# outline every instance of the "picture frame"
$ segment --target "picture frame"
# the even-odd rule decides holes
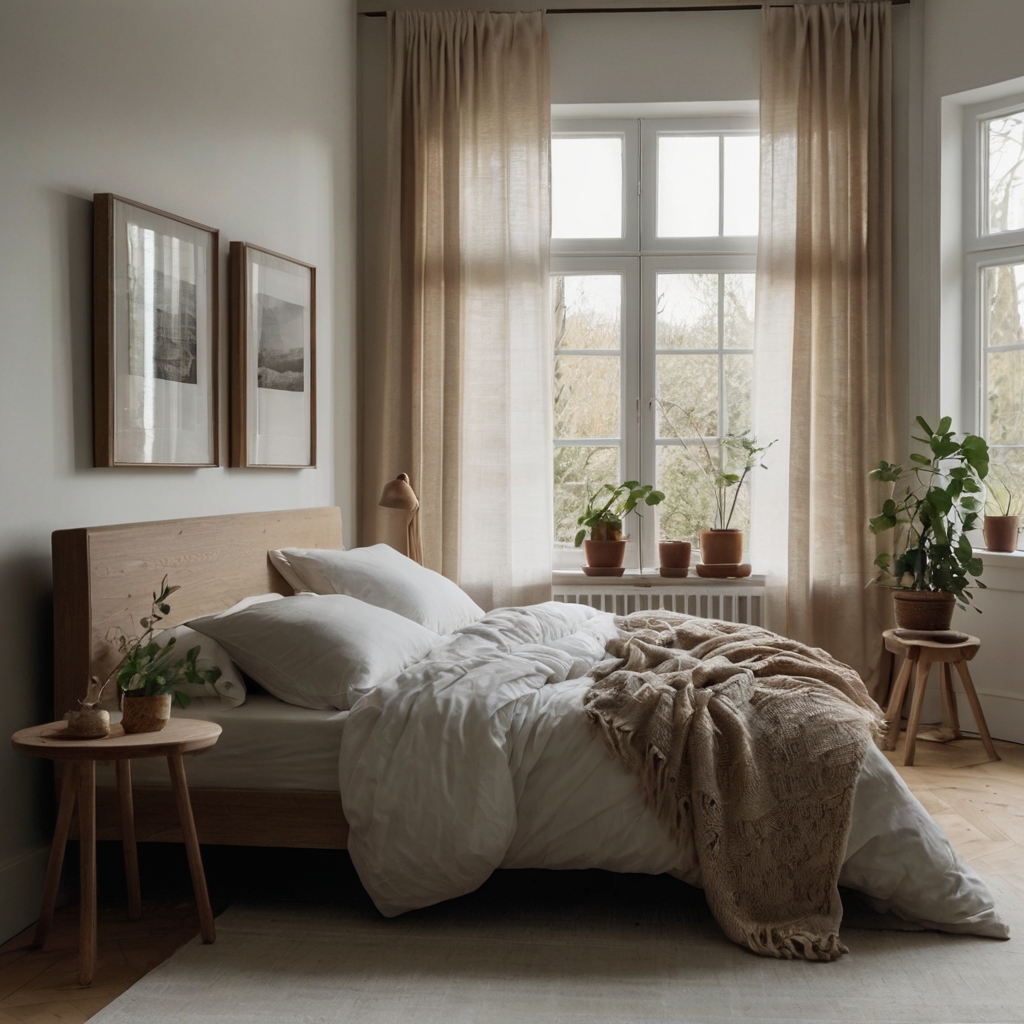
[[[316,466],[316,266],[248,242],[232,241],[229,250],[231,320],[229,465],[236,467],[261,468],[307,468]]]
[[[93,340],[94,466],[208,467],[219,465],[218,365],[219,287],[219,230],[111,193],[94,194],[94,336]]]

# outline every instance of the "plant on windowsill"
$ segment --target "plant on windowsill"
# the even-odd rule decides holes
[[[998,474],[991,470],[990,475],[994,480],[995,487],[991,482],[987,486],[986,512],[983,523],[983,532],[986,549],[995,552],[1013,552],[1017,550],[1022,504],[1021,498],[1015,495]],[[989,512],[989,508],[995,508],[994,514]]]
[[[171,612],[167,598],[180,587],[168,586],[165,575],[158,591],[153,593],[150,614],[138,621],[144,632],[137,636],[130,636],[118,627],[107,637],[114,640],[123,657],[108,679],[113,678],[121,695],[123,715],[122,722],[125,733],[153,732],[162,730],[169,719],[172,701],[183,709],[189,705],[190,697],[180,688],[184,685],[214,683],[222,673],[218,666],[200,667],[198,660],[200,646],[193,647],[181,657],[176,657],[176,641],[173,637],[162,645],[154,636],[157,625]]]
[[[641,504],[653,506],[664,500],[664,494],[649,485],[643,485],[636,481],[627,481],[617,486],[605,484],[588,497],[584,512],[576,521],[580,528],[575,537],[575,547],[584,546],[588,568],[599,570],[593,575],[621,575],[627,539],[623,536],[623,519]],[[590,538],[585,540],[589,529]]]
[[[663,417],[704,479],[713,489],[716,516],[711,527],[700,532],[701,565],[717,567],[706,571],[698,566],[698,574],[729,576],[740,574],[743,550],[743,531],[731,527],[742,486],[753,469],[764,468],[763,457],[777,441],[759,446],[749,431],[727,435],[719,442],[724,450],[724,468],[714,459],[691,410],[686,410],[671,402],[658,401]],[[673,414],[681,415],[688,423],[694,436],[699,439],[699,449],[695,452],[692,445],[685,440],[673,421]],[[742,567],[747,575],[750,567]]]
[[[989,470],[989,451],[985,439],[969,433],[956,442],[949,417],[943,417],[934,431],[920,415],[916,420],[926,436],[913,439],[926,446],[927,454],[912,453],[912,469],[882,461],[869,474],[871,479],[892,485],[879,515],[870,518],[869,527],[876,536],[893,530],[892,551],[879,554],[874,563],[879,571],[873,583],[892,589],[897,627],[921,630],[946,630],[950,626],[955,604],[965,609],[973,598],[971,586],[982,588],[983,560],[975,555],[967,533],[977,526],[984,480]],[[898,487],[908,481],[902,493],[897,496]]]

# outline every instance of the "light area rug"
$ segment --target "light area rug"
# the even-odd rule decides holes
[[[778,1024],[834,1022],[988,1024],[1024,1021],[1024,897],[997,878],[987,879],[1015,938],[1007,942],[918,931],[893,931],[843,926],[842,935],[851,952],[833,964],[763,959],[725,940],[698,893],[670,880],[640,881],[636,902],[630,900],[628,882],[619,881],[613,899],[604,899],[599,875],[590,891],[562,901],[531,890],[530,872],[523,874],[521,896],[513,890],[497,900],[472,896],[389,921],[359,906],[233,905],[217,920],[217,943],[206,947],[194,939],[93,1018],[94,1024],[266,1024],[356,1022],[363,1024],[615,1022],[769,1021]]]

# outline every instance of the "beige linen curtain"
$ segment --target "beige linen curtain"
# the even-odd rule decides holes
[[[880,632],[888,623],[886,594],[866,585],[873,575],[874,543],[866,525],[876,494],[866,475],[873,464],[896,453],[892,388],[891,315],[891,10],[889,2],[852,2],[763,9],[761,92],[762,173],[760,238],[757,271],[757,429],[760,437],[782,436],[782,455],[758,481],[757,504],[764,509],[755,543],[768,555],[770,582],[780,583],[772,626],[805,643],[822,647],[857,669],[870,684],[880,659]],[[788,505],[788,533],[778,511]]]
[[[420,499],[424,563],[458,582],[484,607],[533,602],[551,597],[551,357],[548,295],[550,102],[548,37],[544,13],[390,13],[389,18],[389,189],[387,326],[383,339],[368,338],[364,346],[363,539],[394,539],[394,514],[375,505],[385,479],[407,470]]]

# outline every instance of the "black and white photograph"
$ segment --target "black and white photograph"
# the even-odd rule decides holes
[[[305,308],[301,305],[280,299],[265,293],[260,293],[258,298],[260,322],[257,361],[258,368],[257,385],[260,388],[301,393],[304,389],[305,350],[304,341]]]
[[[316,445],[315,266],[250,243],[232,242],[230,249],[231,342],[230,351],[230,465],[243,467],[298,468],[315,466]]]
[[[94,195],[94,461],[97,466],[212,466],[218,464],[217,395],[217,271],[219,235],[216,229],[107,193]]]

